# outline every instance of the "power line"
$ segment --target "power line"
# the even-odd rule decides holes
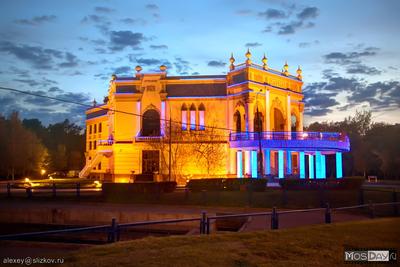
[[[14,88],[4,87],[0,87],[0,90],[9,91],[10,91],[27,95],[44,98],[66,103],[73,104],[89,108],[97,108],[102,110],[125,114],[130,115],[141,117],[147,117],[145,116],[140,114],[129,112],[113,109],[106,108],[99,106],[95,106],[74,101],[59,98],[55,97],[47,96],[31,92],[20,90]],[[198,127],[203,127],[211,129],[215,129],[233,132],[237,132],[238,131],[228,128],[213,126],[209,126],[197,124],[193,124],[191,123],[188,125],[193,125],[197,128]],[[173,123],[178,124],[182,126],[184,124],[183,123],[179,121],[175,121],[168,119],[164,119],[160,118],[160,120]]]

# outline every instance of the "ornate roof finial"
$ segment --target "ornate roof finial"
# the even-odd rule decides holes
[[[113,81],[117,79],[117,75],[116,74],[112,74],[111,79]]]
[[[135,70],[139,73],[142,69],[142,67],[138,65],[135,67]]]
[[[297,71],[296,70],[297,76],[297,78],[300,80],[302,80],[302,70],[299,64]]]
[[[94,98],[92,103],[93,107],[95,107],[97,104],[96,100]]]
[[[289,74],[288,70],[289,68],[288,63],[287,65],[287,61],[286,61],[282,71],[282,73],[286,76],[290,75]]]
[[[268,60],[266,57],[265,52],[264,55],[262,59],[263,67],[264,70],[267,70],[268,68],[268,64],[267,66]]]
[[[235,66],[234,67],[235,58],[233,57],[233,53],[231,53],[231,56],[229,60],[231,64],[230,65],[230,70],[234,70]]]
[[[249,65],[251,64],[251,58],[250,60],[251,56],[251,53],[249,49],[249,47],[245,55],[247,59],[246,60],[246,64]]]
[[[167,66],[166,66],[163,64],[159,67],[161,72],[165,72],[167,70]]]

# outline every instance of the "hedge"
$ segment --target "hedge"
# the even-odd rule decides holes
[[[176,182],[146,182],[140,183],[102,183],[102,190],[103,194],[108,195],[125,195],[141,193],[169,193],[174,191],[176,187]]]
[[[334,179],[330,178],[326,179],[280,179],[279,183],[283,189],[299,190],[304,189],[346,189],[353,190],[360,189],[365,179],[362,177],[354,176],[356,177],[346,177],[339,179]]]
[[[267,180],[265,179],[240,178],[231,178],[227,179],[219,178],[212,178],[208,179],[206,178],[204,179],[194,179],[189,181],[187,185],[190,191],[194,192],[198,192],[203,190],[208,191],[232,191],[249,190],[259,192],[265,191]]]

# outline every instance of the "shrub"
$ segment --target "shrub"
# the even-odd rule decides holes
[[[207,178],[203,179],[193,179],[188,182],[187,187],[193,192],[198,192],[203,190],[210,191],[219,191],[223,190],[224,187],[223,182],[224,179],[220,178]]]
[[[224,179],[222,178],[216,179],[208,179],[190,180],[187,186],[192,192],[198,192],[203,190],[210,191],[238,191],[242,189],[255,191],[260,192],[265,191],[267,180],[265,179],[240,178],[234,178]]]
[[[146,182],[142,183],[102,183],[102,191],[104,195],[127,195],[141,193],[166,193],[173,192],[176,187],[176,182]]]
[[[332,178],[324,179],[280,179],[279,182],[282,188],[287,189],[294,190],[305,189],[309,190],[316,189],[347,189],[352,190],[359,189],[362,185],[364,181],[364,177],[345,177],[341,179],[330,179]]]

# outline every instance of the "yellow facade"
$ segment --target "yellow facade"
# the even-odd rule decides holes
[[[137,73],[131,77],[118,77],[113,75],[109,85],[108,102],[102,105],[97,105],[86,111],[87,118],[86,123],[86,165],[79,176],[119,182],[131,182],[135,179],[143,179],[139,175],[148,173],[155,180],[167,180],[171,178],[179,182],[194,178],[221,177],[238,177],[237,154],[238,148],[230,145],[229,134],[241,132],[246,133],[278,131],[282,132],[303,131],[303,102],[301,69],[297,70],[297,76],[289,75],[287,65],[281,72],[267,67],[265,59],[262,66],[251,62],[251,54],[246,54],[247,62],[235,66],[232,56],[230,70],[226,75],[190,76],[168,76],[165,66],[160,66],[160,73],[141,73],[141,67],[136,67]],[[169,161],[169,147],[171,147],[173,163]],[[248,164],[244,158],[244,165],[248,170]],[[158,163],[154,160],[158,152]],[[172,173],[169,177],[170,164]],[[271,154],[272,161],[275,155]]]

